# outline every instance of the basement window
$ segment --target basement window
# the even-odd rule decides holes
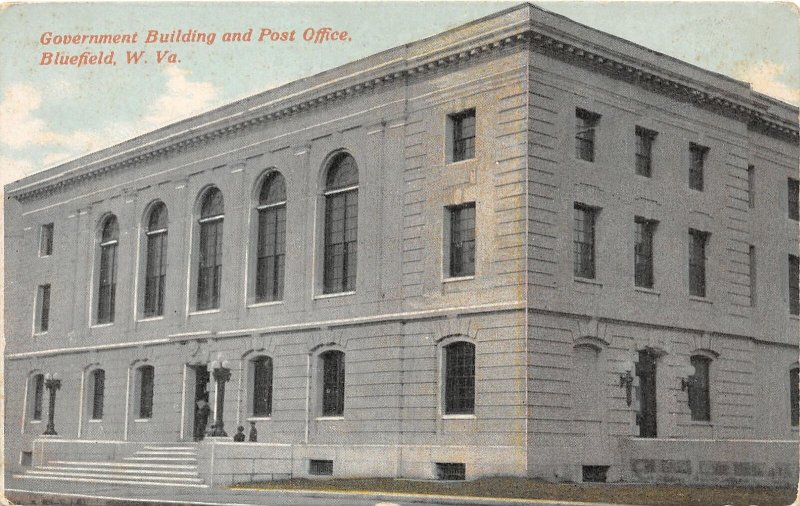
[[[458,480],[462,481],[465,480],[465,463],[436,463],[436,472],[438,480],[451,481]]]
[[[22,451],[21,453],[20,460],[20,464],[25,467],[31,467],[32,465],[32,451]]]
[[[333,460],[319,460],[311,459],[309,467],[309,474],[314,475],[327,476],[331,476],[333,473]]]
[[[606,483],[607,479],[607,473],[610,466],[586,465],[582,467],[582,481],[585,482]]]

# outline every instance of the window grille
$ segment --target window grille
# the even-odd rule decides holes
[[[311,459],[309,462],[309,474],[316,475],[329,476],[333,474],[333,460],[325,460]]]
[[[751,245],[750,244],[748,254],[749,280],[749,287],[750,305],[755,307],[757,298],[757,287],[756,250],[755,246]]]
[[[44,391],[44,377],[42,374],[38,374],[33,377],[34,396],[33,399],[33,411],[31,419],[39,422],[42,418],[43,397]]]
[[[37,332],[47,332],[49,328],[49,314],[50,310],[51,288],[49,284],[38,286],[37,302],[38,306],[37,323]]]
[[[695,373],[689,382],[688,391],[689,406],[691,414],[691,420],[696,421],[710,421],[710,397],[709,372],[711,360],[707,357],[695,355],[691,357],[691,363],[695,369]]]
[[[452,123],[453,145],[452,161],[455,162],[475,158],[476,119],[474,108],[466,111],[449,116]]]
[[[574,275],[577,277],[587,278],[591,279],[595,278],[595,226],[597,210],[579,203],[574,203]]]
[[[790,314],[796,315],[800,314],[800,257],[793,255],[789,255],[789,300]]]
[[[800,181],[790,177],[787,184],[788,194],[788,217],[793,220],[797,221],[800,220]]]
[[[271,416],[272,406],[273,363],[270,357],[263,356],[253,359],[253,416],[258,417],[266,417]]]
[[[445,347],[445,414],[473,414],[475,402],[475,347],[472,343],[464,342],[456,342]]]
[[[461,205],[450,207],[450,252],[449,273],[450,277],[470,276],[475,274],[475,202]]]
[[[97,317],[97,323],[110,323],[114,321],[117,258],[118,234],[118,228],[116,216],[109,216],[105,221],[102,231],[100,246],[100,260]]]
[[[98,420],[103,418],[104,396],[105,371],[101,369],[97,369],[92,372],[93,382],[93,392],[92,415],[91,419]]]
[[[601,116],[598,114],[578,108],[576,111],[576,132],[575,136],[576,142],[576,158],[590,162],[594,162],[595,146],[595,131]]]
[[[322,416],[343,416],[344,410],[345,372],[344,353],[339,351],[328,351],[321,355],[323,370],[322,386],[323,390],[322,395]]]
[[[636,173],[643,176],[651,177],[652,165],[652,149],[654,141],[657,135],[657,132],[637,126],[635,130],[636,138]]]
[[[349,154],[341,153],[334,158],[328,170],[325,194],[325,222],[324,241],[323,290],[325,294],[352,291],[356,289],[358,207],[358,170],[354,159]]]
[[[53,247],[53,240],[54,224],[50,223],[41,226],[40,235],[40,249],[39,254],[43,257],[52,255]]]
[[[456,480],[460,481],[465,480],[465,463],[436,463],[437,480],[452,481]]]
[[[706,250],[708,233],[690,229],[689,234],[690,243],[689,246],[689,286],[690,296],[706,297]]]
[[[799,382],[800,378],[800,368],[795,367],[790,370],[790,400],[791,410],[790,414],[791,418],[791,424],[794,428],[800,425],[800,386]]]
[[[284,179],[279,173],[274,172],[265,179],[261,189],[258,207],[258,233],[256,279],[256,302],[282,300],[283,294],[285,259],[286,212],[286,200]]]
[[[222,276],[223,229],[224,205],[222,193],[216,188],[210,188],[204,197],[201,208],[200,225],[198,272],[197,289],[197,310],[215,309],[219,307]]]
[[[148,419],[152,417],[154,381],[154,368],[151,366],[142,366],[139,369],[140,380],[139,415],[139,419]]]
[[[167,213],[166,206],[162,203],[156,203],[150,212],[146,234],[147,240],[147,249],[145,283],[144,316],[149,317],[164,315],[165,282],[167,267]]]
[[[753,165],[749,165],[747,170],[748,182],[748,207],[752,209],[755,205],[755,168]]]
[[[706,156],[708,151],[707,147],[702,146],[692,143],[690,146],[690,162],[689,183],[689,187],[702,192],[704,188],[704,165]]]
[[[636,232],[635,235],[635,285],[639,287],[650,288],[654,287],[653,250],[653,241],[655,228],[657,222],[637,217],[635,221]]]

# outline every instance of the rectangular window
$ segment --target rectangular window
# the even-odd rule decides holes
[[[327,476],[331,476],[333,473],[333,460],[325,460],[311,459],[309,462],[309,474],[314,475]]]
[[[599,123],[601,115],[578,108],[576,110],[576,131],[575,135],[576,143],[576,158],[590,162],[594,162],[595,146],[595,131]]]
[[[789,302],[790,314],[795,315],[800,315],[800,257],[793,255],[789,255]]]
[[[444,393],[445,399],[444,414],[474,414],[475,400],[475,345],[467,342],[457,342],[444,347],[444,376]]]
[[[689,291],[691,296],[706,297],[706,251],[707,241],[709,233],[691,229],[689,231]]]
[[[709,148],[692,143],[690,145],[690,160],[689,183],[689,187],[699,191],[703,191],[704,185],[704,169],[705,159]]]
[[[42,418],[43,398],[44,392],[44,375],[40,374],[33,377],[33,393],[34,393],[31,419],[35,421],[40,421]]]
[[[455,480],[461,481],[465,480],[465,463],[440,463],[436,462],[436,472],[438,480],[452,481]]]
[[[448,273],[450,277],[456,277],[471,276],[475,274],[475,225],[476,221],[475,210],[475,202],[448,207],[450,219],[449,266]]]
[[[597,209],[578,203],[574,203],[574,275],[577,277],[595,279],[595,226]]]
[[[689,382],[688,391],[689,406],[691,414],[691,420],[696,421],[710,421],[710,388],[709,379],[710,359],[703,356],[691,356],[691,365],[694,366],[695,372]]]
[[[796,428],[800,423],[800,368],[794,368],[790,370],[790,402],[791,408],[790,412],[791,420],[791,425]]]
[[[356,290],[357,257],[358,190],[349,190],[326,195],[324,266],[323,286],[325,294],[352,291]]]
[[[788,178],[787,188],[788,186],[788,217],[793,220],[797,221],[800,220],[800,212],[799,208],[800,194],[800,181],[792,178]]]
[[[51,289],[49,284],[38,286],[36,305],[36,333],[42,333],[47,332],[49,327],[50,295]]]
[[[639,217],[635,217],[635,224],[636,229],[635,236],[635,284],[637,287],[652,288],[654,285],[653,262],[653,239],[657,221],[649,220]]]
[[[93,380],[93,392],[92,415],[92,420],[99,420],[103,418],[105,373],[103,369],[97,369],[92,372]]]
[[[449,115],[452,129],[452,162],[456,162],[474,158],[475,154],[476,120],[475,109],[471,109],[454,115]]]
[[[286,216],[285,203],[259,209],[256,290],[256,302],[283,300],[283,292],[285,260]]]
[[[40,236],[39,256],[43,257],[52,255],[53,245],[53,240],[54,224],[52,223],[41,225]]]
[[[154,368],[151,366],[144,366],[139,369],[140,378],[139,417],[141,419],[148,419],[152,417],[154,377]]]
[[[750,245],[748,254],[749,276],[749,285],[750,305],[755,307],[756,303],[757,294],[756,267],[756,250],[754,245]]]
[[[322,416],[343,416],[344,407],[345,372],[344,353],[337,351],[329,351],[321,355],[323,371],[322,385],[323,389],[322,404]]]
[[[749,165],[747,170],[748,184],[748,207],[752,209],[755,205],[755,168],[753,165]]]
[[[652,166],[652,148],[657,132],[636,126],[635,130],[636,138],[636,174],[650,178]]]
[[[270,357],[262,356],[253,360],[253,409],[252,413],[254,417],[266,417],[271,416],[272,400],[272,387],[273,375],[272,360]]]

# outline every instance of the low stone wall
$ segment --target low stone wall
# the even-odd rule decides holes
[[[228,441],[217,441],[212,438],[208,438],[199,445],[198,453],[200,474],[208,484],[216,486],[237,483],[257,482],[292,478],[292,445],[286,444],[253,443],[247,442],[236,443]]]
[[[666,483],[730,485],[795,486],[798,482],[798,441],[709,440],[657,439],[632,438],[619,441],[623,464],[622,477],[624,481],[655,483]]]

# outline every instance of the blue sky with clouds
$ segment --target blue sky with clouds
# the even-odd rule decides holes
[[[492,2],[274,3],[193,3],[22,4],[0,7],[0,185],[67,160],[242,97],[438,32],[517,4]],[[536,5],[702,67],[753,83],[755,89],[796,105],[800,103],[800,27],[797,8],[789,3],[543,2]],[[138,32],[141,40],[149,29],[168,33],[175,29],[216,32],[218,39],[214,44],[166,44],[41,46],[41,34],[123,33]],[[353,42],[320,44],[292,43],[222,43],[219,39],[224,32],[266,28],[281,31],[323,26],[348,31]],[[42,51],[78,54],[84,50],[116,50],[117,66],[39,66]],[[156,49],[173,49],[181,63],[170,65],[124,65],[124,51],[143,49],[153,61]]]

